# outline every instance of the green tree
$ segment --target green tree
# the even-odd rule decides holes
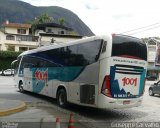
[[[42,14],[34,19],[34,20],[30,22],[32,26],[31,30],[32,28],[32,34],[34,34],[38,24],[46,23],[53,22],[54,21],[53,17],[51,17],[46,13],[44,13]]]
[[[50,17],[47,13],[43,13],[43,14],[37,17],[36,19],[39,24],[44,23],[52,22],[53,21],[53,17]]]
[[[60,25],[64,25],[65,19],[63,18],[59,18],[58,21]]]

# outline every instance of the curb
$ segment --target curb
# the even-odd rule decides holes
[[[27,106],[25,102],[22,102],[20,105],[14,108],[12,108],[0,111],[0,117],[3,116],[4,116],[16,113],[21,111],[27,108]]]

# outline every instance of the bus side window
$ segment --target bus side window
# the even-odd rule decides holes
[[[24,68],[32,68],[33,67],[32,63],[25,63],[24,66]]]
[[[104,53],[106,51],[107,41],[104,41],[103,44],[102,53]]]
[[[91,64],[97,61],[98,60],[101,47],[102,40],[93,40],[95,41],[91,41],[87,43],[83,43],[78,45],[78,52],[77,52],[79,56],[80,54],[81,58],[80,57],[78,58],[82,60],[81,61],[82,65],[86,65]]]

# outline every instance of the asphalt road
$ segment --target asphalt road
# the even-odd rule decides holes
[[[65,108],[59,108],[56,103],[56,100],[42,96],[26,92],[27,93],[20,93],[17,88],[16,89],[13,85],[13,78],[11,77],[4,77],[0,76],[0,98],[10,99],[15,100],[21,100],[26,102],[28,106],[27,110],[8,116],[4,117],[0,117],[0,121],[5,122],[5,121],[12,122],[20,122],[26,125],[25,122],[31,122],[30,125],[34,124],[34,128],[39,127],[45,127],[49,128],[49,126],[55,125],[51,123],[55,122],[55,117],[60,117],[62,127],[67,128],[67,125],[70,113],[74,113],[74,119],[76,123],[76,128],[94,128],[121,127],[128,126],[132,128],[133,127],[160,127],[160,96],[149,96],[148,93],[149,83],[145,88],[144,98],[143,101],[142,106],[128,109],[112,110],[102,110],[74,105],[71,104],[69,107]],[[37,124],[35,123],[40,121],[39,120],[47,121],[49,122],[45,125],[43,122],[43,126],[38,123]],[[126,122],[125,124],[123,123]],[[19,126],[21,125],[20,123]]]

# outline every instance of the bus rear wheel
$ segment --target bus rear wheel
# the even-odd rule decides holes
[[[65,90],[64,89],[60,89],[59,91],[58,89],[57,99],[58,105],[61,107],[66,107],[67,105],[67,95]]]
[[[20,81],[19,84],[19,90],[20,92],[24,92],[23,86],[23,82]]]

